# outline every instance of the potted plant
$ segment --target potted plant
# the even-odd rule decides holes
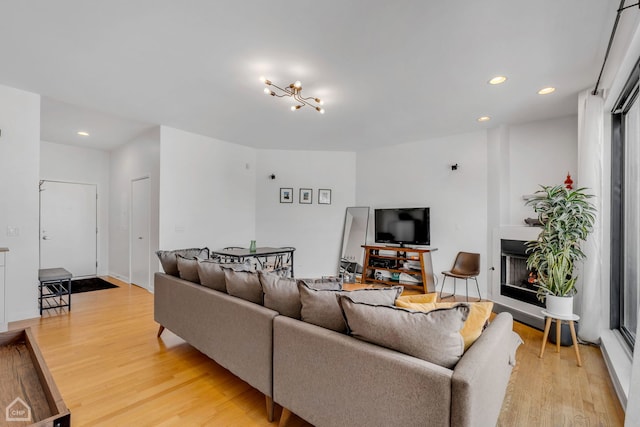
[[[577,277],[574,272],[576,261],[586,258],[580,246],[593,229],[596,211],[595,206],[588,200],[595,196],[586,193],[587,188],[569,189],[562,185],[544,186],[526,201],[526,205],[531,206],[537,214],[542,227],[538,239],[527,243],[527,268],[536,271],[539,287],[536,295],[540,301],[546,301],[547,311],[554,314],[569,315],[573,314],[573,297],[576,291],[575,286]]]

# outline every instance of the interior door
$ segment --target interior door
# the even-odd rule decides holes
[[[95,184],[85,184],[50,181],[42,181],[40,185],[40,268],[64,268],[73,274],[73,277],[95,276],[97,272],[97,188]]]
[[[150,225],[150,187],[149,178],[143,178],[132,181],[131,194],[131,232],[130,253],[131,283],[150,290],[150,248],[149,237],[150,233],[149,229]]]

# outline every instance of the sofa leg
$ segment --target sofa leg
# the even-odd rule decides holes
[[[280,418],[279,427],[286,427],[292,414],[288,409],[285,408],[284,407]]]
[[[272,422],[274,418],[274,402],[272,398],[273,397],[265,396],[266,405],[267,413],[267,417],[269,422]]]
[[[164,330],[165,328],[162,324],[161,326],[160,324],[159,329],[157,333],[157,338],[159,338]]]

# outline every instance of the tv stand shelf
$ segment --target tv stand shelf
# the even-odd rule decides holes
[[[427,293],[436,292],[435,287],[431,255],[432,252],[438,249],[434,248],[417,248],[363,245],[365,252],[365,256],[363,272],[361,279],[361,283],[380,284],[392,286],[399,284],[409,289],[417,289]],[[388,272],[392,274],[396,273],[400,274],[405,273],[419,280],[419,283],[412,284],[406,283],[391,279],[380,279],[375,277],[376,270]],[[403,267],[404,262],[408,261],[419,262],[420,269],[408,269]]]

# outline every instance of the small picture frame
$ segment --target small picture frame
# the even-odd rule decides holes
[[[280,188],[280,203],[293,203],[293,188]]]
[[[329,189],[319,189],[318,192],[318,204],[331,204],[331,190]]]
[[[299,193],[299,203],[302,204],[312,204],[312,198],[313,190],[308,188],[300,188]]]

